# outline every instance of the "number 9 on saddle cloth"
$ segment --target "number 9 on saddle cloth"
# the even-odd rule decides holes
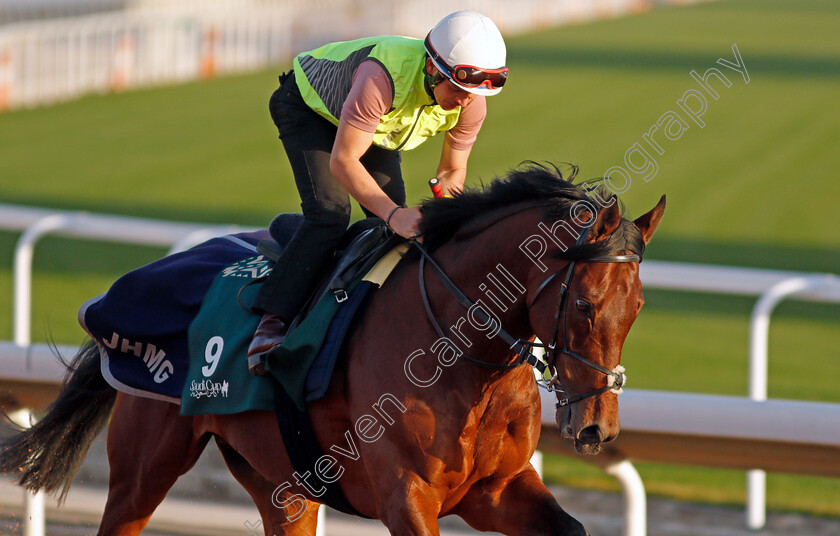
[[[165,257],[129,273],[117,280],[106,293],[87,301],[79,310],[79,322],[100,348],[103,375],[113,388],[130,394],[180,403],[182,414],[231,413],[253,409],[274,409],[273,382],[270,376],[259,378],[248,375],[245,351],[260,316],[248,310],[256,295],[260,282],[272,268],[269,258],[275,258],[291,238],[303,219],[300,214],[282,214],[273,221],[269,229],[215,238],[188,250]],[[360,307],[370,285],[357,285],[360,275],[401,240],[387,231],[379,219],[373,218],[354,223],[345,235],[344,256],[338,258],[337,266],[316,294],[334,303],[346,300],[351,285],[359,286],[358,296],[341,305],[345,309]],[[316,354],[302,360],[291,359],[290,370],[271,371],[299,406],[325,393],[332,364],[317,378],[306,378]],[[316,337],[319,348],[332,322],[322,314],[323,332]],[[313,342],[298,335],[298,346],[312,352]],[[306,309],[314,315],[320,302],[312,298]],[[294,343],[294,331],[286,339]]]

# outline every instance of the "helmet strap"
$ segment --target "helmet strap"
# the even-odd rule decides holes
[[[435,97],[434,92],[435,87],[444,81],[449,80],[439,69],[435,68],[436,74],[432,75],[424,68],[424,87],[427,93],[430,97],[435,105],[438,104]]]
[[[434,104],[438,104],[437,103],[434,93],[434,88],[445,78],[439,71],[434,75],[429,74],[424,65],[424,72],[425,76],[424,83],[425,90],[432,100]]]

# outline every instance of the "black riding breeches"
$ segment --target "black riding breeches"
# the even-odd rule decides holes
[[[277,314],[288,324],[298,313],[317,284],[329,269],[333,254],[349,224],[351,212],[350,196],[345,188],[330,172],[330,156],[336,136],[337,127],[313,111],[303,101],[292,74],[281,78],[281,86],[270,98],[269,108],[291,165],[300,198],[304,219],[301,226],[288,244],[257,297],[254,307],[258,311]],[[360,159],[363,165],[389,197],[397,204],[405,205],[405,190],[400,167],[400,153],[372,146]]]

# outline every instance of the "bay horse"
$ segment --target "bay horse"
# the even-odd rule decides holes
[[[177,478],[189,470],[213,436],[230,471],[249,493],[261,514],[266,535],[314,535],[322,483],[336,481],[353,508],[364,516],[380,519],[393,535],[439,535],[438,517],[455,514],[477,530],[516,535],[586,535],[584,527],[562,509],[529,462],[540,434],[540,400],[532,367],[518,366],[538,337],[550,343],[546,359],[553,377],[542,383],[558,392],[558,424],[580,452],[592,453],[619,434],[617,396],[624,378],[619,364],[623,342],[643,303],[637,263],[663,216],[665,200],[633,222],[622,217],[617,198],[605,190],[586,191],[549,166],[531,165],[454,198],[428,200],[422,205],[425,255],[406,255],[371,299],[365,313],[347,342],[326,396],[306,408],[319,445],[325,453],[310,471],[295,473],[284,447],[273,412],[253,411],[230,415],[180,416],[177,404],[115,392],[101,377],[98,348],[90,341],[75,357],[60,395],[40,422],[7,444],[0,459],[0,469],[18,474],[21,486],[65,495],[92,439],[110,421],[106,445],[111,469],[108,496],[98,535],[117,536],[138,535]],[[469,294],[474,300],[468,310],[461,300]]]

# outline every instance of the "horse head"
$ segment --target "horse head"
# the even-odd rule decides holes
[[[625,380],[620,363],[622,345],[643,303],[638,264],[664,213],[665,197],[649,212],[633,222],[622,217],[618,198],[609,191],[580,187],[572,182],[578,170],[574,166],[570,178],[563,178],[558,169],[534,164],[511,173],[508,177],[451,199],[437,199],[424,204],[423,235],[431,250],[441,246],[439,255],[463,283],[476,282],[477,275],[495,270],[500,258],[514,268],[516,278],[523,276],[524,299],[514,308],[501,307],[504,297],[491,294],[487,285],[481,285],[502,321],[498,324],[515,335],[500,332],[496,346],[471,347],[472,357],[462,354],[467,361],[486,367],[493,360],[497,370],[509,370],[518,363],[511,360],[511,350],[539,370],[545,370],[544,364],[525,358],[536,344],[515,336],[529,334],[540,339],[545,347],[550,380],[541,385],[558,393],[557,421],[562,433],[573,440],[580,453],[597,453],[602,443],[613,440],[619,433],[617,396]],[[522,253],[532,261],[522,263]],[[514,292],[507,290],[508,298],[513,299]],[[441,328],[438,336],[448,335]]]
[[[616,439],[620,427],[617,398],[626,378],[620,362],[623,343],[644,302],[639,274],[641,256],[661,220],[665,206],[665,197],[649,212],[634,221],[622,219],[616,198],[611,196],[600,211],[583,211],[570,219],[581,222],[580,227],[566,226],[566,244],[556,251],[548,270],[533,277],[534,284],[529,288],[529,318],[535,333],[546,345],[546,357],[554,376],[547,386],[558,393],[556,420],[563,436],[574,440],[578,453],[594,454],[600,451],[601,444]]]

